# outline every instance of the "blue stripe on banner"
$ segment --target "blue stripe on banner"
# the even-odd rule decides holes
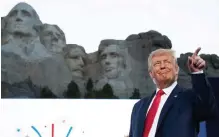
[[[201,122],[200,125],[200,131],[198,135],[198,137],[207,137],[206,128],[206,122]]]

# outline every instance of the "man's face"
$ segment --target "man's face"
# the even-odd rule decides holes
[[[85,63],[84,61],[85,57],[85,53],[79,48],[74,48],[76,49],[72,49],[69,51],[68,58],[67,56],[66,61],[70,70],[71,70],[73,76],[83,78],[84,67]]]
[[[150,76],[155,80],[158,85],[161,83],[165,83],[165,85],[169,85],[168,86],[174,82],[178,73],[178,66],[174,60],[174,59],[171,55],[167,54],[163,53],[165,54],[156,55],[152,57],[152,69],[150,73]]]
[[[118,46],[116,45],[111,45],[107,47],[106,47],[100,55],[101,63],[101,65],[104,71],[104,75],[108,78],[114,78],[118,77],[118,76],[120,72],[124,67],[123,64],[124,66],[124,61],[122,57],[121,56],[118,51],[119,51]]]
[[[62,52],[63,48],[66,44],[62,35],[54,26],[50,25],[47,26],[49,27],[45,27],[45,29],[41,32],[40,37],[42,44],[49,50],[53,52],[58,53]]]
[[[19,3],[21,4],[16,5],[12,10],[7,17],[6,26],[6,30],[12,33],[16,33],[27,34],[25,35],[33,33],[33,27],[35,23],[36,20],[33,14],[33,11],[34,9],[28,5],[24,3]]]

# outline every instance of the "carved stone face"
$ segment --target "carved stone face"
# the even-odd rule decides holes
[[[82,52],[82,49],[78,48],[71,48],[69,52],[68,51],[68,56],[66,57],[66,61],[68,66],[71,71],[73,76],[76,77],[83,78],[84,69],[85,61],[84,62],[85,58],[85,54],[83,50]]]
[[[107,47],[106,47],[102,52],[100,55],[100,62],[103,69],[104,75],[105,76],[110,79],[112,79],[117,78],[120,73],[124,67],[124,62],[123,58],[119,52],[119,48],[118,45],[111,45]]]
[[[36,15],[34,15],[34,9],[29,5],[25,3],[19,3],[13,8],[7,16],[6,25],[6,30],[11,33],[18,33],[28,35],[33,34],[34,30],[33,27],[36,23],[37,19],[36,20]]]
[[[42,44],[50,51],[55,52],[53,53],[58,53],[62,52],[63,48],[66,45],[63,34],[61,34],[61,33],[55,26],[51,25],[46,25],[48,26],[44,28],[40,34],[40,39]]]

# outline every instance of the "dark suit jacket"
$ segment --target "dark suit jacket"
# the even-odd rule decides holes
[[[192,89],[185,89],[177,85],[172,92],[168,98],[162,109],[157,126],[156,137],[196,137],[198,133],[199,122],[206,120],[215,116],[216,106],[215,100],[212,91],[208,82],[206,81],[205,74],[194,74],[191,75],[193,87]],[[144,98],[137,102],[134,106],[132,112],[131,119],[131,123],[129,137],[142,137],[144,128],[144,123],[146,115],[146,112],[149,106],[151,101],[155,94],[155,91],[152,96]]]
[[[213,89],[217,104],[218,112],[217,117],[213,119],[208,120],[206,121],[206,125],[207,137],[219,137],[219,77],[209,77],[208,79],[212,88]]]

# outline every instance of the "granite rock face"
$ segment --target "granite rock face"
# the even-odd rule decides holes
[[[96,54],[96,61],[97,62],[93,63],[93,68],[97,69],[96,70],[94,77],[92,77],[93,81],[94,81],[95,89],[98,90],[102,89],[107,83],[110,84],[114,92],[115,96],[117,96],[121,98],[128,98],[132,93],[134,89],[133,83],[130,76],[131,69],[129,57],[128,52],[128,42],[121,40],[106,39],[101,41],[98,50]]]
[[[205,71],[207,75],[207,76],[212,77],[218,77],[219,75],[219,56],[215,54],[200,54],[200,58],[201,57],[206,61],[207,65],[206,69],[205,67]],[[187,53],[179,55],[181,56],[177,59],[178,61],[178,63],[181,68],[186,72],[188,73],[189,71],[187,67],[187,62],[188,56],[190,56],[193,54],[189,52]]]
[[[48,86],[58,97],[62,97],[62,93],[65,91],[68,84],[72,79],[70,70],[68,68],[65,63],[64,58],[61,57],[57,55],[53,55],[52,57],[44,59],[44,60],[28,62],[24,60],[20,57],[19,56],[14,54],[10,54],[2,52],[2,81],[6,82],[11,84],[21,82],[28,78],[29,77],[31,81],[35,84],[40,87],[43,87]]]
[[[179,55],[181,56],[177,59],[180,69],[181,67],[181,70],[179,74],[179,78],[178,80],[179,84],[185,87],[191,87],[191,80],[189,75],[189,71],[187,66],[187,62],[188,56],[190,56],[193,54],[190,52],[187,53]],[[201,57],[206,61],[207,65],[207,66],[204,71],[208,78],[209,77],[219,77],[219,56],[218,56],[214,54],[200,54]]]
[[[3,44],[7,43],[7,33],[5,29],[4,30],[5,26],[5,17],[1,17],[1,45],[5,45]]]
[[[130,57],[131,69],[131,77],[134,83],[135,87],[135,88],[139,89],[141,95],[144,96],[150,95],[154,90],[155,86],[149,75],[148,70],[148,61],[147,59],[150,53],[155,50],[159,48],[163,48],[168,49],[172,48],[172,44],[170,40],[167,36],[163,35],[156,31],[152,30],[144,33],[135,34],[131,35],[126,38],[126,41],[129,41],[128,53]]]
[[[2,35],[2,38],[5,39],[1,46],[2,68],[2,81],[10,84],[17,83],[24,81],[29,77],[33,83],[40,87],[47,86],[58,96],[61,97],[68,84],[72,79],[71,72],[68,68],[65,62],[64,57],[61,52],[53,52],[47,47],[50,40],[51,47],[58,47],[56,43],[59,43],[63,47],[66,45],[64,36],[60,36],[62,43],[57,39],[60,31],[56,31],[57,27],[52,28],[53,26],[46,25],[46,27],[41,21],[36,11],[31,6],[26,3],[19,3],[14,6],[7,16],[2,19],[3,23],[1,29],[4,30],[5,35]],[[44,33],[44,39],[40,38]],[[41,43],[42,40],[47,42]],[[38,29],[43,27],[45,29]],[[46,43],[47,45],[42,45]],[[45,34],[47,32],[48,35]],[[64,35],[63,33],[60,34]]]
[[[40,88],[34,85],[30,80],[27,79],[23,81],[22,82],[10,84],[6,82],[1,82],[2,86],[2,90],[1,95],[2,96],[5,98],[40,98]]]
[[[159,48],[171,48],[172,46],[171,42],[168,37],[156,31],[151,30],[151,31],[145,33],[141,33],[137,35],[131,35],[126,38],[126,40],[122,40],[106,39],[101,41],[97,52],[89,54],[90,59],[92,63],[88,65],[89,74],[92,78],[95,84],[95,89],[101,89],[108,82],[112,87],[116,96],[118,96],[121,98],[126,98],[131,96],[135,88],[139,90],[141,97],[149,95],[155,90],[155,86],[148,73],[147,64],[147,59],[151,51],[155,50]]]
[[[156,47],[171,49],[172,48],[172,44],[170,39],[167,36],[163,35],[160,33],[156,31],[152,30],[149,31],[144,33],[134,34],[131,35],[126,38],[126,41],[144,40],[146,40],[146,39],[150,41],[151,43],[152,41],[152,45]]]
[[[66,40],[64,32],[56,25],[46,24],[42,24],[44,25],[35,26],[35,28],[38,32],[39,33],[40,41],[46,48],[46,49],[52,53],[62,53],[63,48],[66,47]]]
[[[151,52],[159,48],[170,49],[172,48],[171,40],[166,36],[157,31],[153,30],[136,34],[132,34],[123,40],[107,39],[101,40],[98,46],[98,51],[87,54],[83,46],[76,44],[67,44],[65,34],[59,26],[52,24],[43,23],[34,8],[26,3],[17,3],[7,15],[1,18],[1,52],[2,62],[1,66],[2,80],[2,97],[17,98],[42,98],[42,90],[46,97],[57,98],[63,98],[63,94],[66,91],[77,92],[74,90],[80,90],[80,98],[84,98],[88,92],[94,92],[101,91],[105,85],[110,85],[113,91],[114,96],[126,99],[131,97],[135,91],[139,91],[141,98],[150,95],[155,89],[155,85],[151,79],[148,72],[148,57]],[[187,58],[193,53],[181,54],[177,60],[180,68],[178,78],[178,84],[187,88],[191,87],[191,80],[187,66]],[[206,60],[207,64],[205,71],[208,77],[219,77],[219,59],[218,55],[210,55],[202,54],[201,57]],[[70,82],[79,87],[73,86],[75,89],[68,89]],[[89,87],[88,80],[91,80]],[[111,89],[107,88],[110,93]]]
[[[34,28],[34,26],[42,24],[35,10],[29,5],[25,3],[18,3],[18,4],[14,6],[7,16],[6,16],[2,19],[4,23],[3,23],[1,28],[5,34],[2,36],[4,42],[3,43],[1,47],[1,51],[8,54],[12,53],[17,55],[23,59],[23,60],[30,61],[39,60],[50,56],[50,54],[46,51],[44,46],[40,43],[39,38],[37,34],[37,32]]]
[[[184,70],[180,68],[178,76],[178,80],[177,81],[179,85],[185,88],[191,88],[192,87],[191,78],[189,74],[190,73],[185,72]]]

